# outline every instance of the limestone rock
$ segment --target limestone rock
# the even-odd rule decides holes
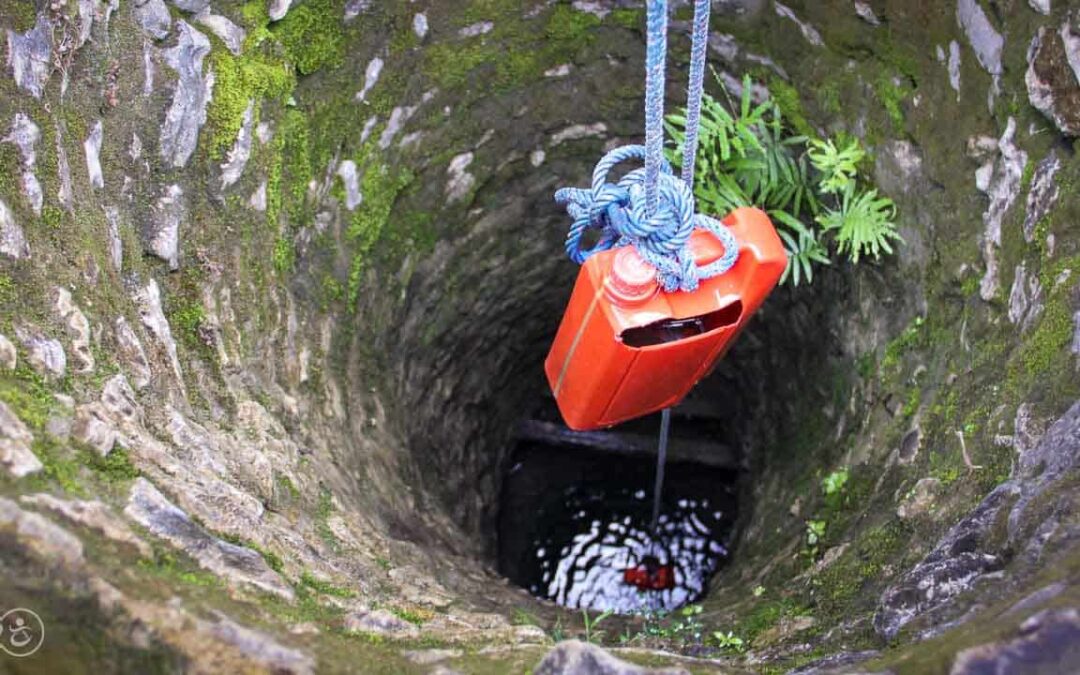
[[[414,15],[412,23],[413,30],[418,39],[422,41],[427,35],[429,28],[427,17],[424,13],[418,13]]]
[[[82,542],[74,535],[40,515],[21,509],[16,502],[0,496],[0,532],[14,536],[16,541],[35,557],[48,564],[62,567],[70,570],[80,567],[84,562]]]
[[[253,136],[253,123],[255,100],[250,100],[243,114],[241,127],[233,145],[228,154],[225,162],[221,164],[222,174],[222,189],[227,188],[236,183],[242,175],[251,155]]]
[[[67,361],[63,347],[59,341],[45,337],[34,328],[27,326],[16,326],[16,336],[28,352],[28,361],[32,367],[40,373],[49,377],[60,378],[66,373]]]
[[[263,667],[264,671],[286,675],[309,675],[315,671],[313,658],[298,650],[282,645],[265,633],[242,625],[217,612],[216,621],[208,626],[207,632],[216,638],[235,647],[252,660]]]
[[[32,495],[24,495],[19,499],[22,503],[52,512],[75,524],[82,525],[112,540],[135,548],[143,557],[152,556],[152,548],[143,540],[108,506],[101,501],[65,500],[47,493],[39,493]]]
[[[0,366],[7,370],[14,370],[17,365],[17,352],[13,343],[5,336],[0,333]]]
[[[880,26],[881,22],[873,10],[869,3],[862,0],[855,0],[854,5],[855,11],[858,17],[874,27]]]
[[[77,372],[85,374],[93,371],[95,367],[95,359],[90,347],[91,333],[89,322],[81,310],[74,303],[70,291],[62,287],[55,287],[54,292],[56,297],[55,308],[61,319],[65,322],[68,332],[71,337],[71,349],[80,364]]]
[[[146,354],[138,337],[125,318],[121,316],[116,319],[114,330],[119,350],[118,356],[136,389],[142,389],[150,384],[152,374]]]
[[[83,144],[86,161],[89,182],[91,186],[98,189],[102,189],[105,185],[100,160],[100,154],[103,137],[103,127],[100,119],[92,127],[90,134]]]
[[[337,170],[337,176],[341,178],[345,192],[345,205],[347,209],[351,211],[356,209],[362,202],[363,197],[360,191],[360,187],[356,163],[352,160],[343,160]]]
[[[820,47],[824,46],[824,42],[819,32],[814,27],[800,19],[792,9],[778,2],[774,2],[774,9],[777,15],[795,23],[805,40],[815,47]]]
[[[72,436],[78,441],[89,445],[102,457],[107,456],[113,449],[118,437],[117,431],[109,419],[108,414],[103,405],[97,402],[77,406],[71,430]]]
[[[1069,136],[1080,136],[1080,75],[1077,71],[1080,65],[1080,31],[1075,28],[1072,21],[1066,20],[1057,32],[1044,27],[1039,28],[1028,49],[1027,57],[1028,67],[1025,73],[1025,83],[1031,104],[1053,122],[1060,132]]]
[[[11,30],[7,30],[7,65],[11,70],[17,86],[26,91],[36,98],[40,99],[53,68],[52,51],[52,37],[53,27],[44,12],[37,15],[35,26],[25,34],[20,35]]]
[[[919,480],[912,489],[910,494],[904,500],[897,509],[897,516],[903,519],[909,519],[923,516],[929,513],[934,502],[942,487],[941,481],[937,478],[927,477]]]
[[[143,230],[144,245],[147,251],[167,262],[171,270],[179,269],[179,253],[180,225],[186,217],[186,207],[183,190],[179,185],[174,184],[166,187],[154,206],[151,218]]]
[[[184,11],[192,13],[198,13],[208,9],[210,5],[210,0],[170,0],[174,6]]]
[[[36,145],[41,136],[40,128],[27,116],[21,113],[16,113],[9,135],[0,141],[14,144],[18,147],[21,157],[22,172],[21,177],[21,183],[22,193],[29,203],[35,214],[40,215],[43,207],[43,190],[35,174],[36,162]]]
[[[345,6],[344,17],[345,21],[350,21],[368,10],[371,6],[373,0],[346,0]],[[276,0],[280,2],[284,0]]]
[[[455,156],[451,161],[447,169],[448,179],[445,189],[447,201],[451,203],[463,200],[471,191],[475,183],[475,177],[466,170],[473,160],[474,156],[472,152],[467,152]]]
[[[1051,150],[1046,157],[1037,164],[1032,179],[1027,199],[1026,212],[1023,228],[1024,238],[1027,243],[1032,243],[1036,225],[1052,210],[1057,200],[1059,192],[1055,177],[1061,165],[1060,159],[1055,151]]]
[[[365,69],[365,79],[363,88],[355,96],[356,100],[361,102],[365,100],[368,93],[377,83],[381,74],[384,64],[383,58],[375,57],[368,64]]]
[[[1080,613],[1076,608],[1046,609],[1024,621],[1019,627],[1013,639],[981,645],[964,650],[957,655],[949,675],[978,675],[984,673],[1059,673],[1072,672],[1080,661]]]
[[[13,214],[7,205],[0,199],[0,253],[18,260],[28,258],[30,254],[29,246],[22,229],[15,220]]]
[[[237,56],[241,55],[244,42],[247,35],[246,31],[224,16],[213,14],[206,10],[198,14],[194,19],[200,24],[207,28],[223,42],[230,52]]]
[[[172,20],[171,15],[163,0],[134,0],[136,21],[153,39],[162,40],[168,36],[171,29]]]
[[[260,554],[248,548],[225,542],[210,535],[197,525],[182,511],[163,496],[149,481],[140,477],[134,483],[125,512],[127,516],[170,544],[192,556],[202,567],[233,584],[250,587],[279,596],[291,601],[294,596],[292,588],[275,572],[270,568]]]
[[[1056,529],[1053,519],[1056,511],[1066,508],[1071,495],[1069,490],[1053,495],[1051,488],[1065,480],[1080,464],[1080,403],[1075,403],[1042,437],[1034,447],[1019,455],[1013,477],[999,485],[973,510],[945,533],[930,553],[884,592],[872,624],[879,634],[890,639],[905,625],[923,617],[933,627],[943,624],[935,616],[946,609],[959,597],[970,592],[980,578],[1003,567],[1009,551],[1024,551],[1024,555],[1037,559]],[[1004,538],[1003,549],[996,548],[993,542]],[[1041,524],[1036,514],[1050,514]],[[1050,523],[1050,531],[1046,531],[1042,523]]]
[[[1009,295],[1008,316],[1010,322],[1018,326],[1022,333],[1030,329],[1042,314],[1044,306],[1043,301],[1043,290],[1037,274],[1029,274],[1026,269],[1026,264],[1022,262],[1015,268],[1014,281]]]
[[[654,669],[630,663],[619,659],[600,647],[576,640],[570,640],[559,643],[546,654],[543,659],[533,670],[534,675],[688,675],[688,671],[680,668],[670,668]]]
[[[143,415],[143,409],[137,402],[135,394],[124,375],[118,374],[109,379],[104,385],[101,397],[101,402],[110,416],[120,421],[137,425],[142,423]]]
[[[12,476],[18,478],[41,470],[44,467],[30,448],[33,436],[27,427],[6,404],[0,401],[0,462]]]
[[[989,206],[983,216],[983,221],[985,228],[982,238],[982,249],[986,270],[980,284],[980,295],[983,300],[990,301],[999,291],[997,251],[1001,244],[1001,225],[1006,214],[1013,204],[1020,191],[1023,171],[1028,157],[1026,152],[1014,144],[1016,128],[1015,118],[1010,117],[1005,131],[999,140],[998,145],[1000,156],[994,163],[984,191],[990,198]]]
[[[55,126],[56,137],[55,141],[57,164],[58,179],[57,198],[61,205],[70,210],[73,205],[73,190],[70,165],[64,140],[64,130],[57,122]]]
[[[285,16],[295,0],[267,0],[268,5],[267,5],[269,17],[272,21],[277,21],[281,19]]]
[[[108,206],[103,209],[106,217],[107,230],[106,234],[107,238],[106,246],[112,268],[117,272],[121,271],[123,258],[122,243],[120,235],[120,212],[116,207]]]
[[[1002,54],[1004,47],[1004,39],[991,22],[977,0],[958,0],[956,14],[958,24],[965,34],[980,64],[993,77],[993,93],[997,92],[1002,71]]]
[[[210,43],[205,36],[181,19],[178,23],[180,37],[177,45],[163,51],[164,61],[179,75],[172,102],[161,130],[160,151],[162,159],[177,168],[185,167],[197,144],[199,131],[206,121],[206,109],[211,97],[214,81],[213,72],[203,76],[203,61],[210,51]]]
[[[396,616],[387,610],[378,609],[374,610],[361,610],[350,613],[345,617],[343,626],[345,631],[353,633],[368,633],[389,636],[397,638],[414,638],[419,636],[420,632],[417,626]]]
[[[1028,0],[1028,3],[1031,8],[1043,15],[1049,15],[1051,10],[1051,0]]]
[[[134,299],[139,309],[140,318],[143,324],[157,342],[159,346],[166,356],[178,381],[182,386],[183,378],[175,341],[172,336],[170,327],[164,315],[161,304],[160,291],[156,281],[151,279],[148,285],[134,293]]]

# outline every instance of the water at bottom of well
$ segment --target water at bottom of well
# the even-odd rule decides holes
[[[658,528],[651,532],[654,460],[647,457],[631,458],[538,446],[519,447],[505,483],[500,516],[500,571],[533,594],[571,608],[629,613],[671,610],[701,598],[707,588],[709,580],[726,558],[737,503],[733,472],[692,464],[668,464]]]

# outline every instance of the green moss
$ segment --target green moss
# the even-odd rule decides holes
[[[282,61],[266,54],[266,50],[256,49],[239,57],[233,56],[226,48],[216,45],[210,56],[210,63],[216,77],[213,96],[207,111],[209,134],[208,151],[212,159],[220,159],[231,146],[242,126],[243,117],[249,102],[255,101],[257,115],[262,99],[275,99],[284,101],[295,87],[295,79],[287,65]]]
[[[777,105],[788,125],[799,134],[812,138],[817,138],[818,134],[809,123],[806,118],[804,109],[797,90],[779,77],[771,76],[768,80],[767,85],[773,100]]]
[[[333,499],[332,493],[327,489],[323,487],[320,493],[319,500],[315,514],[316,525],[316,529],[319,536],[332,550],[337,551],[340,549],[340,542],[329,525],[329,519],[334,512]]]
[[[87,451],[85,455],[86,462],[90,469],[109,482],[124,482],[133,480],[139,476],[140,472],[131,461],[127,450],[121,447],[115,447],[107,456],[102,457],[95,452]]]
[[[276,480],[280,488],[289,495],[292,499],[298,499],[301,495],[299,488],[295,484],[287,475],[282,474],[278,474]]]
[[[643,30],[645,26],[645,13],[643,10],[634,8],[616,8],[609,14],[608,19],[614,23],[625,28],[630,29]]]
[[[168,318],[170,324],[183,344],[192,349],[201,349],[204,345],[200,336],[200,329],[206,320],[205,311],[200,301],[196,300],[185,300],[169,312]]]
[[[292,270],[295,260],[295,251],[291,239],[285,236],[279,236],[275,241],[271,256],[274,268],[280,273],[285,274]]]
[[[354,306],[359,293],[360,279],[368,254],[375,243],[380,239],[389,220],[391,212],[400,192],[411,183],[414,177],[410,171],[404,170],[395,171],[378,162],[367,165],[361,184],[361,191],[365,198],[363,202],[353,215],[346,234],[355,247],[350,272],[348,291],[349,306]]]
[[[902,355],[920,343],[922,338],[922,333],[921,329],[924,323],[924,318],[918,315],[899,336],[886,345],[881,363],[883,370],[889,370],[898,365]]]
[[[136,563],[139,568],[157,577],[165,579],[175,585],[182,585],[209,588],[221,587],[224,583],[217,576],[197,568],[190,559],[179,559],[170,552],[155,547],[153,559],[141,559]]]
[[[600,19],[591,13],[576,10],[567,4],[558,4],[549,16],[545,31],[546,37],[550,40],[562,42],[577,43],[591,38],[591,31],[601,23]]]
[[[31,369],[24,363],[20,363],[14,372],[0,377],[0,400],[4,401],[20,419],[33,429],[43,429],[51,414],[56,410],[57,404],[50,388],[43,377]]]
[[[390,609],[391,613],[403,620],[418,626],[421,626],[433,617],[430,611],[394,607]]]
[[[1072,338],[1074,329],[1071,311],[1063,292],[1051,296],[1046,304],[1044,312],[1037,326],[1025,341],[1021,349],[1020,358],[1029,376],[1036,376],[1049,372],[1051,368],[1067,350]]]
[[[345,55],[344,36],[342,25],[343,8],[340,0],[308,0],[291,9],[284,18],[271,26],[270,31],[283,45],[289,61],[295,65],[298,73],[305,75],[326,67],[332,67],[342,64]]]
[[[302,573],[299,583],[307,588],[320,594],[343,598],[352,598],[356,596],[355,592],[349,589],[337,586],[331,583],[315,578],[310,572],[306,571]]]
[[[882,525],[865,530],[859,539],[852,543],[842,556],[811,579],[811,596],[822,612],[829,617],[844,615],[850,616],[855,604],[860,603],[865,605],[864,609],[870,609],[878,596],[877,592],[868,592],[887,583],[881,576],[885,566],[901,557],[913,533],[909,525],[897,519]]]
[[[11,28],[17,32],[22,33],[28,31],[34,27],[36,20],[36,9],[34,0],[14,0],[14,2],[6,3],[9,7],[5,7],[7,18],[12,21]]]
[[[873,82],[874,91],[885,110],[896,132],[903,132],[905,125],[905,119],[901,103],[911,95],[911,88],[904,85],[902,80],[893,77],[884,71],[879,73]]]
[[[31,448],[43,465],[42,472],[31,476],[31,483],[36,483],[40,485],[43,481],[53,481],[66,493],[78,496],[86,496],[86,491],[79,475],[82,464],[75,459],[75,453],[46,434],[42,434],[35,438]]]

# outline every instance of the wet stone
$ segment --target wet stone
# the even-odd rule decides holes
[[[75,524],[82,525],[112,540],[132,547],[146,558],[152,555],[152,548],[134,533],[131,529],[109,506],[98,500],[66,500],[47,493],[40,493],[32,495],[25,495],[20,498],[21,503],[52,512]]]
[[[5,336],[0,333],[0,366],[7,370],[14,370],[17,365],[17,352],[13,343]]]
[[[83,544],[78,538],[41,515],[23,510],[12,500],[0,496],[0,532],[14,535],[16,542],[37,558],[48,564],[60,566],[69,569],[80,567],[83,562]]]
[[[44,375],[57,379],[63,377],[67,368],[67,360],[63,347],[59,341],[44,336],[37,329],[27,326],[17,326],[16,335],[28,354],[28,361],[35,370]]]
[[[417,626],[396,616],[387,610],[377,609],[375,610],[362,610],[350,613],[345,617],[343,626],[345,631],[353,633],[367,633],[397,637],[416,637],[420,634]]]
[[[1026,213],[1023,228],[1025,242],[1029,243],[1033,241],[1036,225],[1050,213],[1057,201],[1059,194],[1058,186],[1055,177],[1062,164],[1055,150],[1051,150],[1049,154],[1037,164],[1032,178],[1026,206]]]
[[[35,173],[37,155],[35,146],[41,137],[40,128],[27,116],[21,113],[16,113],[10,133],[0,141],[13,144],[19,149],[22,169],[21,178],[22,192],[36,215],[40,215],[42,210],[44,197],[42,188]]]
[[[30,257],[30,249],[23,230],[15,220],[14,215],[8,206],[0,198],[0,253],[14,259],[24,259]]]
[[[1027,57],[1028,67],[1025,73],[1025,82],[1030,103],[1053,122],[1061,133],[1071,136],[1080,135],[1080,80],[1073,65],[1074,61],[1080,62],[1080,33],[1067,20],[1058,32],[1044,26],[1039,28],[1029,47]],[[1069,54],[1071,48],[1075,53]]]
[[[179,228],[186,216],[186,207],[183,191],[180,186],[175,184],[166,187],[154,206],[151,218],[144,228],[143,234],[146,251],[168,262],[170,269],[179,269]]]

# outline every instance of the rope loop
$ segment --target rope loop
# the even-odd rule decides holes
[[[615,183],[609,182],[608,175],[616,165],[627,160],[644,160],[647,150],[643,145],[629,145],[614,149],[602,157],[594,169],[591,189],[563,188],[555,193],[556,202],[565,205],[573,221],[566,240],[566,252],[573,261],[580,264],[596,253],[619,246],[634,245],[641,257],[657,268],[657,279],[666,291],[694,291],[701,280],[725,273],[734,265],[738,255],[738,244],[729,229],[714,219],[694,212],[694,198],[689,186],[673,173],[670,163],[661,161],[658,183],[658,203],[653,214],[649,216],[645,183],[645,171],[641,168],[630,171]],[[703,228],[715,235],[725,248],[723,256],[709,264],[698,267],[686,245],[694,228]],[[586,230],[599,230],[599,239],[591,249],[582,250],[581,242]]]

